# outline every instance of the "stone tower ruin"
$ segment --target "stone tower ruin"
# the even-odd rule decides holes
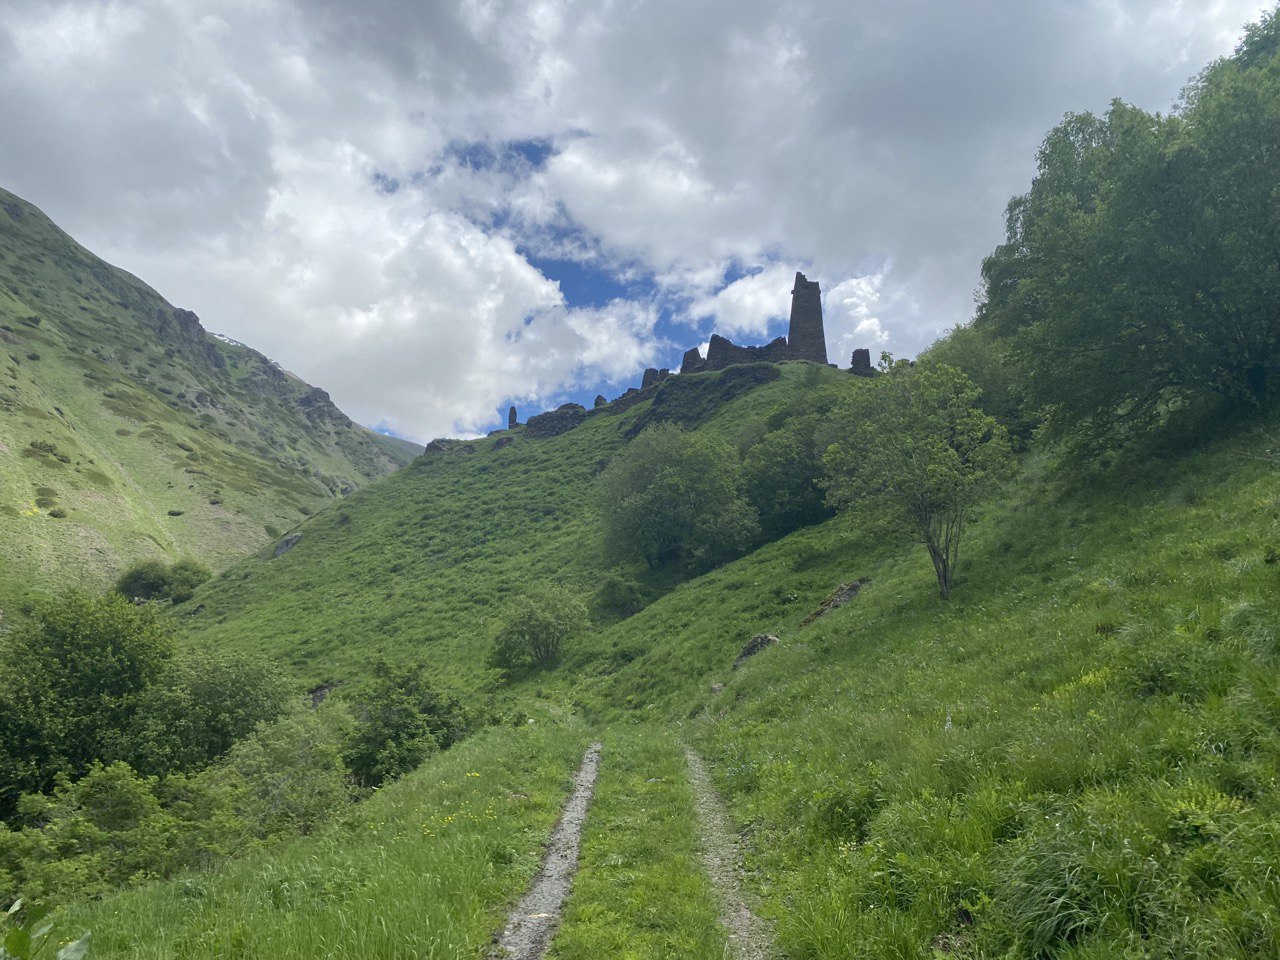
[[[809,281],[802,272],[797,272],[793,289],[788,340],[789,353],[792,359],[805,360],[824,364],[828,363],[819,286],[818,281]]]

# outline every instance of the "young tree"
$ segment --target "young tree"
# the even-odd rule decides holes
[[[583,633],[589,626],[586,608],[576,595],[561,587],[546,585],[511,602],[505,611],[491,658],[493,665],[506,670],[529,669],[553,663],[565,645]]]
[[[597,496],[603,519],[605,554],[614,564],[643,559],[651,569],[684,560],[700,563],[715,563],[742,551],[758,534],[758,520],[745,498],[741,467],[736,452],[726,444],[686,432],[671,424],[658,424],[642,432],[615,459],[599,478]]]
[[[1009,473],[1012,462],[1006,430],[978,407],[979,392],[964,374],[946,365],[909,366],[899,362],[837,416],[842,438],[831,444],[824,457],[829,501],[836,507],[856,506],[879,513],[880,520],[915,536],[928,548],[943,599],[950,595],[964,531],[977,499]]]
[[[348,744],[346,759],[357,782],[364,786],[376,786],[413,769],[430,755],[455,743],[466,733],[467,720],[462,706],[454,697],[436,692],[428,683],[422,667],[394,667],[379,662],[374,667],[372,680],[364,684],[349,697],[356,725]]]

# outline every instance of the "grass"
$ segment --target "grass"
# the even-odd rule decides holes
[[[690,735],[707,758],[744,842],[752,885],[790,960],[860,957],[1062,958],[1280,955],[1280,889],[1271,866],[1280,859],[1280,481],[1275,464],[1252,458],[1268,441],[1247,430],[1204,447],[1132,463],[1122,480],[1084,477],[1032,452],[1016,482],[970,527],[952,600],[942,602],[922,548],[885,540],[853,516],[805,529],[710,573],[646,578],[646,608],[620,621],[607,616],[553,668],[504,684],[484,666],[501,602],[534,581],[555,580],[592,598],[601,574],[592,479],[650,407],[643,402],[622,415],[598,414],[562,437],[535,441],[518,431],[430,455],[299,525],[304,540],[280,559],[262,551],[202,588],[184,622],[189,642],[256,649],[295,667],[301,684],[355,678],[376,655],[425,663],[437,681],[507,710],[574,715],[605,728],[606,755],[557,956],[719,956],[723,943],[695,850],[691,804],[675,733]],[[263,924],[300,935],[322,911],[312,903],[270,900],[278,864],[300,872],[313,851],[326,870],[347,854],[381,864],[359,833],[330,833],[197,880],[230,893],[215,909],[167,884],[80,909],[70,919],[146,948],[172,930],[252,938]],[[710,413],[689,402],[698,429],[747,443],[800,393],[838,372],[784,364],[781,375]],[[533,869],[532,834],[524,833],[523,864],[492,889],[459,873],[460,896],[442,895],[438,924],[453,931],[447,949],[477,949]],[[527,742],[509,757],[560,777],[541,818],[526,825],[544,837],[585,738]],[[381,951],[373,926],[413,937],[421,929],[383,887],[349,918],[364,951]],[[431,772],[517,735],[495,730],[374,800],[414,796],[445,810]],[[855,600],[805,627],[801,622],[839,584],[869,579]],[[733,671],[736,653],[758,631],[782,640]],[[316,919],[311,952],[341,951],[339,931]],[[502,820],[475,823],[475,844],[507,842]],[[41,481],[64,503],[62,477]]]
[[[480,954],[539,864],[542,844],[563,802],[587,740],[580,726],[543,717],[537,724],[493,729],[440,756],[359,806],[341,822],[311,838],[252,856],[214,874],[194,875],[81,906],[60,915],[58,931],[69,937],[90,929],[93,957],[289,960],[293,958],[474,958]]]
[[[61,232],[36,209],[0,189],[0,391],[0,607],[13,619],[32,596],[69,586],[105,587],[134,559],[191,555],[220,568],[263,543],[265,522],[287,529],[349,486],[360,485],[397,467],[404,457],[357,426],[309,416],[298,405],[311,388],[297,380],[269,374],[251,350],[218,342],[174,319],[173,309],[137,279],[105,264]],[[57,487],[66,521],[50,524],[28,512],[43,487]],[[181,511],[181,522],[170,522],[169,511]]]
[[[715,958],[728,956],[725,932],[718,921],[715,897],[700,860],[698,826],[681,742],[675,732],[665,727],[619,725],[606,738],[597,788],[583,837],[580,864],[562,926],[548,955],[556,960],[594,960],[603,956],[623,960],[660,960],[672,957]]]

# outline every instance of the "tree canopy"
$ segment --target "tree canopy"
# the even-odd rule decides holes
[[[1177,111],[1165,117],[1116,101],[1104,115],[1073,114],[1050,132],[1039,153],[1037,175],[1029,192],[1008,204],[1005,242],[983,262],[983,295],[975,326],[1011,342],[1030,399],[1058,434],[1108,441],[1151,429],[1208,397],[1232,407],[1252,408],[1265,403],[1275,390],[1280,360],[1280,100],[1280,22],[1274,12],[1250,28],[1234,57],[1215,62],[1188,88]]]
[[[841,435],[824,454],[829,500],[838,507],[856,506],[886,525],[917,537],[928,549],[943,599],[950,595],[964,529],[979,498],[1007,475],[1012,465],[1006,429],[978,407],[979,391],[963,373],[945,365],[921,365],[914,368],[901,361],[834,417]]]
[[[671,424],[658,424],[639,434],[600,475],[597,493],[603,521],[605,555],[614,563],[643,560],[652,568],[684,560],[699,563],[715,563],[744,550],[758,534],[758,519],[745,497],[742,471],[737,452],[730,446],[707,437],[686,432]]]

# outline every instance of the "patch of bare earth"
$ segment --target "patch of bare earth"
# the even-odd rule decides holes
[[[495,957],[505,960],[541,960],[560,923],[562,912],[578,862],[581,835],[596,782],[602,745],[597,742],[589,747],[574,781],[572,793],[553,832],[541,866],[529,890],[514,909],[499,937]]]
[[[721,905],[721,921],[727,932],[734,960],[766,960],[774,955],[771,932],[767,923],[756,915],[747,904],[744,894],[741,852],[722,803],[712,783],[706,764],[696,752],[686,747],[691,782],[694,788],[703,841],[703,859],[707,870],[718,892]]]

